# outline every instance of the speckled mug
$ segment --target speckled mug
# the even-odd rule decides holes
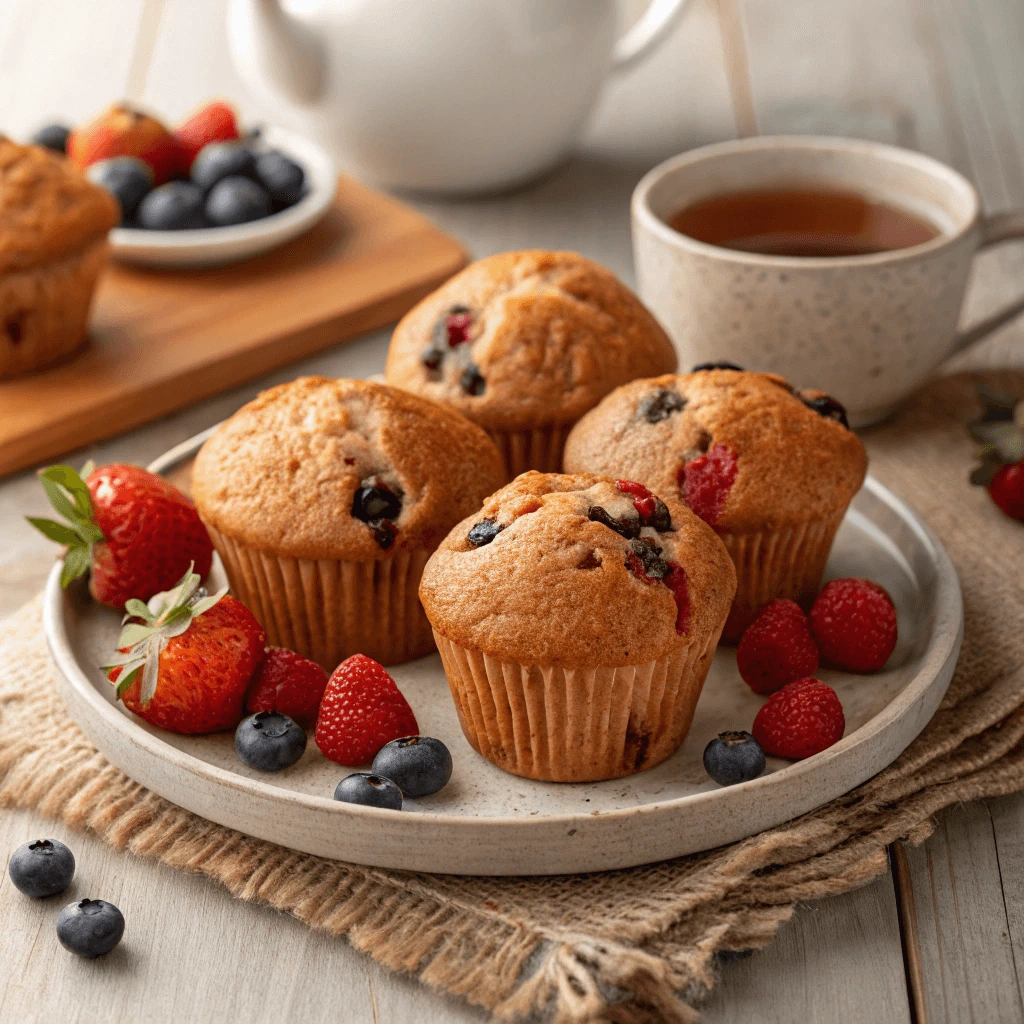
[[[968,347],[1023,310],[1023,299],[962,334],[957,328],[973,257],[980,248],[1024,236],[1024,210],[983,217],[975,187],[955,170],[925,155],[874,142],[833,138],[787,136],[750,138],[699,148],[662,163],[640,180],[632,199],[633,244],[639,294],[673,339],[683,368],[702,362],[728,360],[746,368],[779,373],[799,386],[822,388],[846,406],[852,427],[884,419],[950,355]],[[923,216],[940,230],[936,238],[917,246],[870,255],[821,258],[766,255],[737,251],[703,243],[677,232],[666,223],[679,209],[712,195],[773,187],[828,188],[859,192]]]

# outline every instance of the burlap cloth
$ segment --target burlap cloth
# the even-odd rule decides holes
[[[847,891],[886,871],[886,845],[901,838],[920,843],[933,830],[932,815],[954,802],[1024,789],[1024,527],[1001,516],[982,490],[966,484],[975,448],[963,425],[977,411],[970,378],[959,376],[936,382],[891,423],[867,433],[872,472],[918,509],[944,543],[960,575],[967,614],[963,652],[948,695],[928,728],[897,762],[854,792],[800,819],[727,848],[647,867],[595,875],[531,879],[431,876],[370,869],[294,853],[207,822],[144,790],[104,760],[70,721],[49,680],[51,672],[35,600],[0,628],[0,801],[6,805],[37,809],[74,827],[90,829],[115,847],[219,880],[238,898],[272,905],[319,929],[341,936],[391,968],[411,972],[426,984],[464,997],[504,1019],[637,1022],[694,1020],[701,994],[714,983],[715,953],[765,945],[799,901]],[[1024,379],[1003,376],[1000,385],[1024,390]]]

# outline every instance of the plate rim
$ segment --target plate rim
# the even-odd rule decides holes
[[[226,790],[345,819],[370,822],[399,822],[414,827],[534,831],[591,824],[611,827],[641,817],[670,815],[682,806],[697,810],[712,804],[726,792],[757,795],[814,774],[827,761],[835,760],[894,727],[929,693],[936,709],[952,678],[963,635],[963,606],[958,577],[945,549],[912,509],[871,475],[863,487],[884,504],[889,506],[925,546],[937,573],[933,623],[948,625],[943,635],[933,637],[913,678],[882,710],[826,751],[745,783],[597,813],[585,811],[530,816],[446,814],[416,810],[393,810],[340,803],[328,797],[298,792],[229,771],[173,746],[156,734],[142,728],[105,699],[78,662],[69,640],[66,617],[69,599],[59,584],[60,563],[53,567],[46,583],[43,613],[45,637],[60,675],[103,721],[129,743],[187,776],[199,776]],[[194,454],[215,426],[179,444],[149,464],[150,471],[165,472]],[[831,793],[801,814],[834,800],[883,769],[879,767],[839,793]],[[432,871],[411,866],[408,856],[375,861],[380,866]],[[929,715],[886,764],[891,764],[928,723]],[[449,873],[485,873],[479,866],[471,871],[448,868]],[[555,873],[539,869],[511,873],[540,874]],[[630,864],[648,863],[643,854],[630,860]],[[617,861],[609,867],[629,866]]]

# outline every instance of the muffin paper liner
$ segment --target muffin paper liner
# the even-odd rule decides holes
[[[47,366],[68,356],[85,342],[90,308],[97,280],[106,263],[109,247],[105,237],[83,249],[29,268],[0,275],[0,379],[15,377]]]
[[[386,559],[372,561],[312,560],[283,557],[244,545],[208,526],[211,539],[223,562],[234,595],[251,610],[266,631],[269,643],[291,649],[321,664],[329,672],[348,656],[360,652],[388,666],[422,657],[435,649],[431,630],[418,598],[419,581],[430,552],[423,550],[399,550]]]
[[[737,574],[737,592],[723,632],[723,641],[736,642],[766,604],[777,598],[793,599],[806,609],[816,597],[836,533],[846,511],[845,507],[831,519],[812,521],[793,529],[745,534],[719,533],[733,561]]]
[[[522,431],[488,431],[489,435],[501,452],[509,478],[513,479],[521,473],[531,470],[548,473],[561,473],[563,450],[574,423],[561,423],[538,429]]]
[[[455,643],[434,630],[434,634],[464,734],[475,750],[494,764],[512,774],[543,781],[574,782],[597,781],[631,775],[665,761],[679,746],[688,732],[718,639],[718,631],[660,659],[634,666],[576,669],[507,663]]]

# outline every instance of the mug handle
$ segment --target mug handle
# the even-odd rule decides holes
[[[612,55],[612,70],[618,72],[633,66],[652,52],[664,39],[684,12],[690,0],[652,0],[644,14],[616,43]]]
[[[1024,312],[1024,295],[996,313],[957,335],[950,351],[950,355],[963,351],[985,338],[995,330]],[[1014,240],[1024,240],[1024,209],[998,214],[985,218],[982,225],[982,237],[979,251],[990,246]]]

